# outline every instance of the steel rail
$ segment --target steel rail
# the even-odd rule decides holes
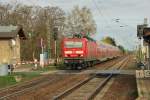
[[[45,78],[49,76],[45,76],[44,79],[39,78],[41,79],[36,79],[34,82],[33,80],[27,81],[24,83],[17,84],[6,88],[0,89],[0,93],[2,93],[10,91],[15,91],[17,92],[14,92],[10,94],[0,97],[0,99],[5,98],[9,95],[11,96],[16,93],[20,93],[24,91],[25,92],[24,90],[28,89],[27,90],[29,89],[25,87],[28,87],[26,86],[31,87],[28,85],[37,84],[35,83],[40,83],[40,81],[45,81]],[[23,87],[26,89],[19,90],[18,88],[22,88]],[[17,89],[14,90],[13,88],[17,88]],[[17,90],[18,91],[16,91],[16,90]]]
[[[93,100],[94,98],[103,88],[109,81],[112,77],[113,76],[112,72],[108,77],[105,77],[107,78],[103,80],[94,91],[95,92],[93,92],[88,96],[86,100]],[[124,64],[125,66],[128,61],[128,58],[124,59],[126,60],[123,60],[117,69],[120,69]]]
[[[105,78],[97,87],[94,91],[95,92],[93,92],[88,96],[86,100],[93,100],[94,98],[100,91],[107,83],[108,81],[109,83],[110,78],[111,80],[112,74],[111,74]]]
[[[0,100],[1,100],[12,97],[19,95],[27,91],[29,91],[40,87],[43,86],[47,85],[54,81],[56,79],[51,79],[53,80],[45,80],[46,82],[39,84],[37,84],[34,86],[23,89],[19,91],[14,92],[10,94],[0,97]]]
[[[0,97],[0,100],[1,100],[12,97],[19,95],[27,91],[34,90],[32,89],[38,88],[42,86],[48,85],[50,83],[56,79],[51,80],[50,81],[48,80],[44,80],[46,82],[42,83],[41,84],[39,80],[35,81],[37,82],[33,81],[33,84],[32,81],[28,83],[30,85],[35,84],[35,86],[29,87],[26,88],[26,87],[23,89],[19,91],[14,92],[10,94]],[[60,100],[60,98],[62,98],[71,93],[78,88],[82,86],[86,83],[88,82],[95,77],[95,76],[96,75],[92,76],[77,84],[71,88],[65,91],[59,95],[54,97],[54,100]],[[112,75],[110,78],[107,79],[107,77],[105,80],[106,82],[104,82],[100,83],[102,84],[106,84],[108,80],[109,82],[109,79],[111,79]],[[9,89],[5,89],[8,91],[9,90],[12,90],[8,88]],[[27,86],[23,84],[22,86]],[[36,83],[40,83],[40,84],[36,84]],[[13,86],[16,87],[18,86]],[[97,91],[99,90],[94,90]],[[42,80],[44,79],[40,79]],[[21,87],[20,85],[19,87]],[[102,89],[102,86],[101,87]],[[92,95],[91,96],[92,98]]]
[[[26,81],[25,82],[16,84],[5,88],[0,89],[0,93],[6,92],[13,89],[14,88],[25,87],[23,86],[31,85],[37,83],[41,82],[39,81],[44,81],[46,77],[47,78],[50,76],[46,75],[48,76],[41,76],[44,78],[37,79]]]
[[[63,98],[71,93],[75,90],[79,88],[91,80],[96,76],[94,75],[92,76],[88,78],[87,78],[81,82],[80,82],[76,84],[72,87],[63,92],[56,96],[54,96],[53,100],[59,100]]]
[[[95,76],[93,77],[89,77],[91,78],[86,79],[83,81],[79,83],[78,83],[74,86],[70,88],[56,96],[54,96],[53,100],[60,100],[64,98],[70,94],[74,92],[72,91],[76,91],[75,90],[80,88],[82,86],[87,83],[91,80],[95,78]],[[96,88],[94,91],[95,92],[93,92],[85,99],[88,100],[93,100],[93,99],[103,88],[109,81],[112,77],[113,75],[113,73],[111,73],[101,82],[100,83]],[[123,65],[127,63],[128,59],[129,58],[124,58],[124,59],[119,62],[121,63],[117,63],[118,65],[119,64],[117,68],[118,69],[120,69]],[[116,64],[116,63],[115,62],[114,66]]]

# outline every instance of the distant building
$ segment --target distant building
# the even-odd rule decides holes
[[[0,26],[0,63],[7,63],[11,64],[16,63],[20,61],[20,40],[22,39],[26,39],[26,37],[24,33],[23,28],[19,26]]]

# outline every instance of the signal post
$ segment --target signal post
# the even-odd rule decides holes
[[[54,64],[56,67],[57,63],[57,43],[58,33],[58,29],[59,28],[55,27],[53,29],[53,34],[55,46],[55,59]]]
[[[146,42],[148,48],[147,52],[146,59],[148,65],[146,66],[149,71],[150,69],[150,27],[145,27],[143,30],[143,36],[144,42]]]
[[[137,25],[137,35],[141,41],[142,38],[143,40],[143,42],[146,49],[145,61],[146,63],[145,67],[147,67],[144,69],[150,70],[150,27],[148,27],[147,21],[146,17],[144,20],[144,24],[140,25]]]

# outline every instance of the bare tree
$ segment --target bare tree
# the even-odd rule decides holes
[[[2,5],[1,3],[0,8],[0,25],[9,25],[10,24],[9,21],[10,16],[9,16],[11,12],[12,6],[8,4]]]
[[[93,19],[92,13],[91,13],[90,9],[89,9],[85,7],[81,8],[81,9],[77,6],[76,5],[70,14],[69,12],[69,16],[68,14],[65,24],[65,30],[63,30],[67,32],[65,33],[77,33],[84,32],[90,35],[92,32],[92,34],[96,32],[96,25],[94,20]]]
[[[65,32],[71,33],[84,31],[86,33],[95,33],[96,29],[95,21],[93,19],[91,11],[87,8],[85,7],[80,9],[79,7],[75,7],[70,14],[66,17],[64,12],[61,8],[57,7],[49,7],[32,6],[23,5],[18,3],[17,3],[14,5],[7,4],[5,5],[0,4],[0,25],[22,25],[25,31],[28,36],[28,40],[26,41],[22,41],[21,50],[21,58],[25,60],[32,60],[34,57],[39,58],[39,55],[41,51],[40,48],[40,38],[43,38],[44,40],[45,47],[45,51],[49,51],[50,54],[51,52],[51,57],[54,57],[54,46],[53,31],[54,27],[58,27],[59,31],[58,38],[59,38],[57,44],[58,42],[58,51],[60,56],[61,49],[60,51],[61,38],[63,37],[62,33]]]

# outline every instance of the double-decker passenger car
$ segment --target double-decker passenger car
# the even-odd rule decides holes
[[[95,43],[97,42],[93,40],[93,39],[85,37],[79,38],[76,37],[72,38],[64,38],[64,39],[62,43],[62,53],[64,60],[64,64],[68,67],[72,69],[79,69],[91,66],[95,64],[104,59],[111,58],[118,56],[120,51],[119,50],[119,49],[113,46],[108,45],[100,43],[101,44]]]

